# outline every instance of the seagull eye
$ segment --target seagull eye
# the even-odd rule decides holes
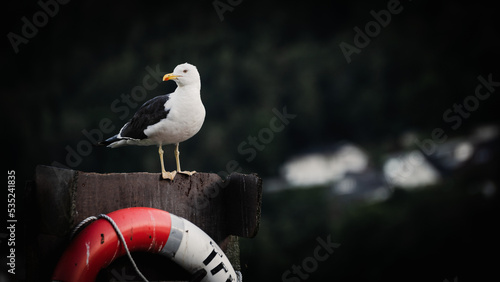
[[[183,73],[187,73],[189,71],[185,69],[184,71],[183,69]]]

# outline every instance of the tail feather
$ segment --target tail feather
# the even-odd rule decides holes
[[[117,141],[121,140],[122,139],[118,138],[118,135],[115,135],[103,141],[99,142],[96,144],[94,145],[97,146],[108,146]]]
[[[147,142],[140,142],[145,140],[141,139],[137,139],[126,137],[122,137],[117,134],[105,140],[94,145],[95,146],[106,146],[111,148],[115,148],[127,145],[150,145],[155,144],[157,143]]]

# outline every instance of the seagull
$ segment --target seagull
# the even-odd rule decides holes
[[[174,80],[178,86],[173,93],[158,96],[144,103],[127,123],[120,129],[119,133],[97,144],[113,148],[129,145],[137,145],[142,146],[157,145],[159,154],[163,179],[168,179],[173,180],[177,173],[192,175],[197,171],[181,171],[179,156],[179,143],[187,140],[195,135],[202,127],[205,117],[206,112],[200,96],[201,84],[200,76],[196,67],[188,63],[177,65],[173,72],[163,76],[163,81]],[[174,153],[176,161],[177,170],[170,172],[165,171],[162,145],[175,144],[175,148]]]

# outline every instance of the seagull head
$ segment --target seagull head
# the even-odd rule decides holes
[[[183,63],[185,64],[180,64],[176,66],[173,72],[168,74],[164,75],[163,80],[164,81],[172,80],[176,82],[177,85],[181,87],[181,86],[200,85],[200,77],[197,69],[195,66],[188,63]]]

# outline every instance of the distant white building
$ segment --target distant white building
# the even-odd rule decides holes
[[[409,152],[402,152],[398,154],[391,155],[386,161],[383,166],[383,172],[387,182],[391,186],[396,186],[404,188],[412,188],[429,185],[436,184],[440,178],[439,172],[427,161],[421,152],[417,150],[414,150]]]
[[[282,168],[282,176],[289,185],[294,186],[309,186],[322,185],[332,183],[341,179],[348,173],[357,172],[361,172],[366,169],[368,162],[368,156],[359,148],[351,144],[347,143],[340,146],[336,149],[329,152],[318,152],[300,156],[293,159],[285,163]]]

